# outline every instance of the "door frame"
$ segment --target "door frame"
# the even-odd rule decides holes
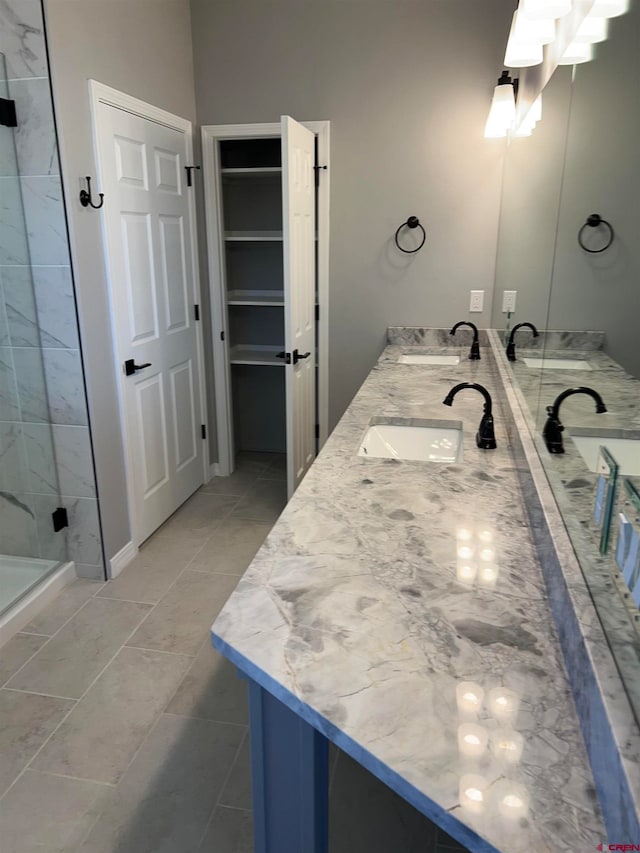
[[[100,104],[111,106],[155,123],[183,133],[186,141],[187,159],[193,164],[193,126],[190,121],[90,78],[88,82],[93,142],[98,184],[102,183],[101,145],[104,140],[104,131],[100,119]],[[120,426],[124,450],[124,459],[131,541],[126,547],[127,559],[115,568],[110,566],[109,573],[113,578],[138,552],[140,526],[136,508],[134,482],[134,457],[128,421],[125,415],[125,399],[121,368],[116,345],[116,315],[111,284],[111,263],[105,215],[100,215],[105,272],[108,288],[108,298],[114,355],[114,368],[118,393]],[[194,294],[197,304],[202,305],[197,244],[197,228],[195,192],[188,193],[189,213],[192,225],[191,230],[190,250],[194,281]],[[202,322],[196,323],[197,357],[199,373],[199,392],[202,423],[208,428]],[[209,479],[210,461],[208,440],[203,440],[203,483]]]
[[[270,123],[207,125],[201,127],[208,264],[211,307],[218,455],[218,461],[212,472],[226,477],[234,469],[231,454],[233,425],[228,350],[228,341],[221,340],[220,331],[227,329],[226,302],[223,287],[225,280],[222,202],[218,141],[229,139],[273,137],[281,137],[281,122]],[[321,170],[317,194],[317,230],[318,234],[317,283],[319,317],[317,330],[318,368],[318,399],[319,449],[328,438],[329,387],[329,247],[330,223],[330,121],[300,121],[302,125],[314,133],[317,139],[319,165],[327,168]]]

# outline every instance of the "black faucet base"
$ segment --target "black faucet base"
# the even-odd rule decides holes
[[[479,431],[476,435],[476,443],[479,449],[497,449],[497,444],[495,438],[491,439],[491,438],[482,437]]]

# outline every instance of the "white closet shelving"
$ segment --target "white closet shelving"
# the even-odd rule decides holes
[[[231,473],[237,451],[286,452],[289,495],[294,491],[316,454],[316,439],[327,432],[326,384],[318,391],[317,305],[316,274],[320,263],[324,294],[328,291],[328,196],[327,171],[322,172],[324,190],[317,198],[316,149],[322,151],[323,163],[328,163],[328,122],[318,122],[305,126],[286,116],[278,124],[209,126],[202,129],[214,340],[214,361],[220,474]],[[321,325],[323,343],[329,336],[325,326]],[[320,371],[326,378],[327,362],[323,360]],[[323,238],[320,242],[317,229],[321,227]],[[316,208],[321,214],[316,226]],[[319,415],[319,399],[324,407]]]

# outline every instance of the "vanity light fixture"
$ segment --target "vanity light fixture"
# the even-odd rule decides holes
[[[532,18],[525,15],[520,10],[516,10],[513,15],[511,35],[517,43],[528,45],[542,45],[551,43],[555,38],[555,21],[552,17],[546,18]]]
[[[513,14],[512,23],[505,54],[504,65],[509,68],[516,68],[533,66],[541,63],[543,59],[543,42],[525,38],[523,34],[526,32],[526,24],[519,24],[520,19],[518,9]]]
[[[594,4],[589,12],[589,16],[594,17],[602,17],[607,18],[616,17],[624,14],[629,11],[630,5],[630,0],[595,0]]]
[[[558,64],[562,66],[585,63],[593,59],[593,49],[591,44],[583,42],[573,41],[568,46],[563,56],[559,59]]]
[[[574,42],[592,44],[605,41],[608,33],[608,19],[604,17],[595,17],[587,16],[580,26],[574,38]]]
[[[562,17],[570,12],[572,8],[572,0],[522,0],[521,5],[522,12],[528,17],[533,19],[548,18],[556,19]]]
[[[495,88],[490,111],[485,128],[484,138],[499,138],[506,137],[513,123],[515,116],[515,95],[513,81],[505,69],[499,79]]]

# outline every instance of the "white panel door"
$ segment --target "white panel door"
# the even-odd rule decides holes
[[[100,177],[105,197],[104,216],[115,347],[120,373],[122,403],[135,545],[140,544],[203,483],[203,449],[197,331],[193,307],[197,299],[191,249],[192,223],[185,170],[188,141],[185,133],[101,102],[97,116]],[[132,359],[137,367],[131,375],[125,375],[125,362]]]
[[[288,116],[281,118],[282,130],[283,208],[285,333],[285,350],[292,355],[286,367],[287,476],[289,497],[293,494],[315,457],[316,443],[315,433],[316,413],[315,268],[315,138],[313,133]]]

